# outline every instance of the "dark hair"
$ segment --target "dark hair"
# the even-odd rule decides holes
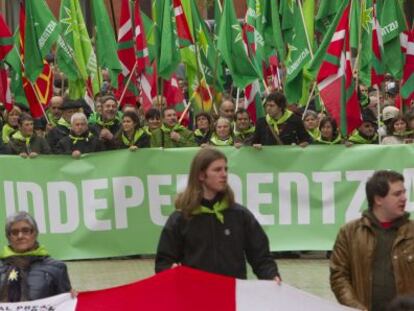
[[[205,117],[208,121],[211,126],[212,122],[212,119],[210,114],[204,111],[200,112],[195,115],[195,119],[196,123],[197,121],[200,117]]]
[[[150,108],[145,114],[145,119],[147,120],[156,118],[157,119],[161,119],[161,114],[159,110],[160,109],[154,108]]]
[[[414,311],[414,296],[410,295],[412,296],[400,296],[396,298],[391,302],[386,310],[389,311]]]
[[[122,121],[125,117],[129,117],[135,124],[135,129],[138,129],[140,126],[140,122],[138,114],[133,111],[128,111],[124,112],[124,113],[122,117]]]
[[[321,130],[324,125],[328,123],[331,124],[331,125],[333,129],[333,135],[332,135],[334,139],[338,136],[338,128],[337,123],[335,119],[327,116],[328,117],[323,117],[319,124],[319,130]]]
[[[103,105],[108,101],[110,100],[114,101],[118,106],[118,102],[116,98],[112,95],[105,95],[101,97],[100,101],[102,104]]]
[[[250,120],[250,115],[246,109],[244,108],[238,108],[238,109],[235,114],[235,118],[237,119],[237,117],[240,113],[241,114],[247,113],[249,117]]]
[[[24,121],[33,121],[33,119],[31,115],[27,113],[23,113],[19,116],[18,123],[21,126],[22,125]]]
[[[403,175],[395,171],[389,170],[381,170],[375,172],[368,180],[365,187],[369,210],[373,210],[372,209],[374,205],[375,196],[384,197],[388,194],[390,187],[390,183],[398,182],[399,181],[404,182],[404,178]]]
[[[278,106],[282,109],[283,113],[285,110],[287,105],[287,101],[285,96],[283,93],[279,92],[272,92],[266,97],[265,104],[272,101]]]
[[[178,112],[174,109],[176,108],[170,107],[165,107],[164,109],[163,107],[161,114],[164,119],[165,115],[165,112],[169,110],[174,110],[172,111]]]
[[[395,132],[394,127],[395,123],[400,120],[404,121],[405,125],[406,123],[407,131],[409,126],[407,119],[401,114],[396,117],[391,119],[392,120],[388,123],[387,124],[387,133],[388,135],[392,135]]]

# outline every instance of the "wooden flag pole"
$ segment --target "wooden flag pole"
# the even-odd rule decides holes
[[[135,74],[138,63],[137,61],[136,61],[134,66],[125,85],[123,91],[119,100],[119,104],[121,104],[123,99],[124,99],[126,92],[132,79],[132,78]]]

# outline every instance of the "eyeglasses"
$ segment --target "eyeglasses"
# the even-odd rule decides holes
[[[17,229],[13,229],[10,231],[10,235],[14,237],[18,237],[20,233],[25,236],[31,235],[32,234],[34,230],[33,229],[28,227],[23,227],[25,228]]]

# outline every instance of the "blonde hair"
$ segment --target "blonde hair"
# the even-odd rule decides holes
[[[200,174],[206,171],[211,164],[216,160],[223,159],[227,162],[226,156],[220,151],[214,148],[206,147],[200,150],[195,156],[192,161],[187,185],[186,189],[181,193],[179,193],[176,199],[175,204],[176,209],[182,211],[185,217],[189,218],[196,209],[200,206],[203,195],[202,183],[199,178]],[[226,188],[223,192],[227,200],[230,207],[235,203],[233,191],[228,184]]]

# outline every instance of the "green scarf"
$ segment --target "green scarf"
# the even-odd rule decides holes
[[[167,127],[164,123],[161,125],[161,129],[164,133],[168,134],[172,132],[172,131],[179,132],[185,129],[185,127],[177,123],[178,124],[176,124],[171,128]]]
[[[77,142],[82,141],[87,141],[88,143],[89,139],[94,135],[90,132],[88,132],[88,135],[82,136],[74,136],[71,134],[69,134],[70,139],[71,139],[73,144],[77,144]]]
[[[32,137],[31,136],[27,137],[23,136],[21,132],[19,131],[18,131],[12,135],[12,138],[19,141],[24,142],[26,146],[30,146],[30,142]]]
[[[4,247],[2,252],[0,255],[0,259],[3,259],[16,256],[37,256],[42,257],[49,256],[49,254],[45,247],[41,245],[39,247],[34,250],[22,253],[17,253],[10,248],[10,246],[6,246]]]
[[[317,143],[328,145],[340,144],[341,142],[341,135],[338,134],[336,138],[334,140],[330,141],[324,140],[322,136],[318,137],[316,140]]]
[[[201,129],[196,129],[194,132],[194,136],[199,137],[205,137],[208,133],[208,131],[205,132],[205,133],[200,130]]]
[[[47,114],[48,119],[51,125],[55,127],[58,123],[59,119],[56,119],[50,111],[48,111]]]
[[[224,216],[222,212],[226,209],[228,208],[228,203],[226,199],[224,199],[214,204],[212,209],[204,206],[200,206],[199,208],[192,212],[193,215],[206,214],[214,214],[220,223],[224,224]]]
[[[268,114],[266,114],[266,121],[274,130],[277,135],[279,134],[279,125],[280,125],[287,121],[293,114],[291,111],[286,109],[283,114],[280,118],[276,120],[273,118]]]
[[[122,142],[127,146],[131,147],[131,146],[135,145],[136,142],[141,138],[144,133],[144,130],[140,128],[134,132],[134,136],[132,140],[128,140],[130,139],[126,136],[125,136],[124,131],[122,134],[121,139],[122,137]]]
[[[308,134],[310,135],[313,140],[317,140],[319,139],[321,134],[319,129],[317,128],[311,130],[307,130]]]
[[[2,131],[2,139],[5,144],[9,142],[10,138],[12,135],[12,134],[16,132],[16,129],[11,126],[7,123],[3,126]]]
[[[234,135],[238,137],[244,138],[249,135],[254,133],[255,131],[255,126],[250,126],[248,129],[240,131],[236,130],[236,127],[234,130]]]
[[[113,119],[109,121],[103,121],[101,117],[101,116],[96,120],[96,124],[100,125],[101,127],[106,128],[112,127],[115,123],[116,119]]]
[[[214,132],[211,138],[210,137],[210,142],[214,144],[216,146],[232,146],[234,143],[233,138],[230,136],[228,139],[224,140],[220,139]]]
[[[70,129],[71,125],[70,123],[66,121],[62,116],[58,121],[57,124],[62,126],[68,129]]]
[[[400,133],[402,132],[395,132],[391,135],[402,138],[406,138],[408,136],[413,134],[414,132],[412,131],[403,131],[405,132]]]
[[[359,144],[375,144],[378,137],[376,133],[372,138],[369,139],[364,137],[363,137],[356,128],[349,138],[348,141]]]

